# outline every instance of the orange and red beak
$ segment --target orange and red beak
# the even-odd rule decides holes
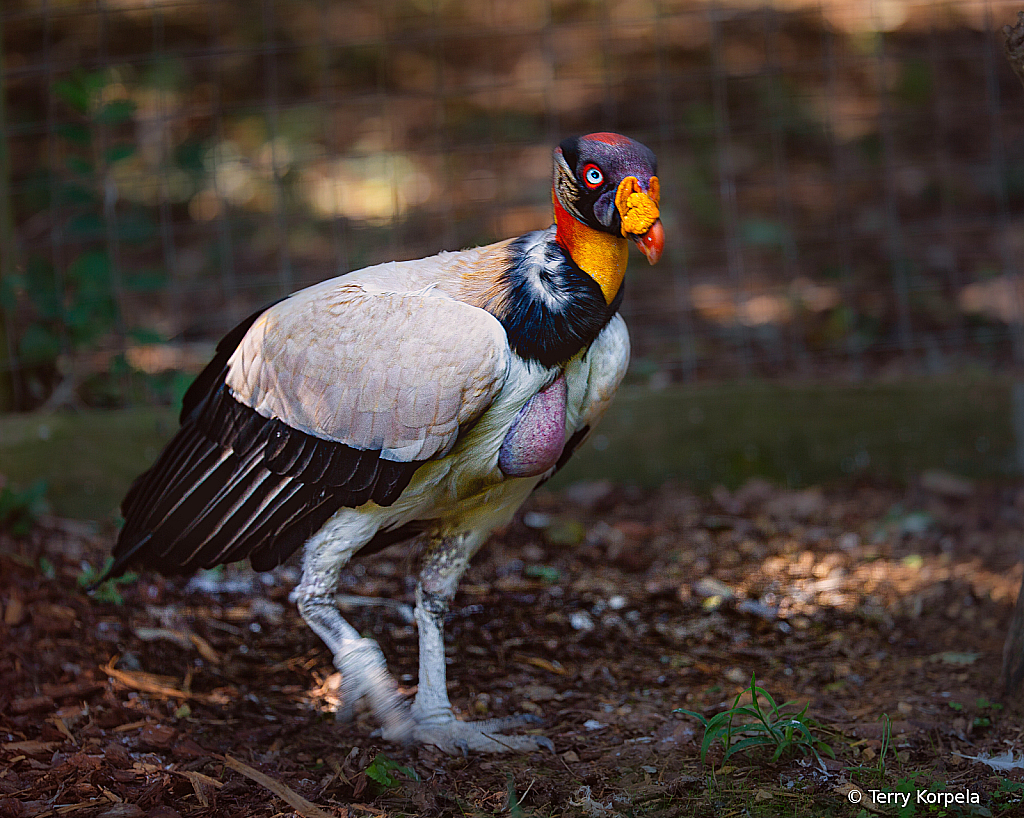
[[[660,190],[659,179],[655,176],[651,177],[646,192],[635,176],[629,176],[622,180],[616,192],[615,204],[622,220],[622,234],[632,239],[651,265],[656,264],[662,253],[664,245],[664,229],[661,221],[659,208]]]
[[[657,263],[662,253],[664,245],[664,229],[661,221],[659,217],[642,236],[631,236],[640,250],[646,257],[649,263],[653,265]]]

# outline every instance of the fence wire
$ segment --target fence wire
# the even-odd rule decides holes
[[[14,374],[17,403],[24,408],[69,397],[102,405],[168,396],[201,364],[218,336],[259,306],[303,286],[362,266],[495,241],[550,223],[550,150],[564,135],[614,129],[644,141],[659,155],[667,251],[657,268],[632,263],[624,311],[634,339],[633,377],[659,383],[742,376],[865,378],[1019,368],[1024,361],[1021,257],[1024,252],[1024,91],[1002,58],[1000,26],[1016,21],[1016,2],[720,2],[689,0],[203,0],[5,0],[2,10],[5,168],[0,193],[9,211],[0,289],[6,346],[0,363]]]

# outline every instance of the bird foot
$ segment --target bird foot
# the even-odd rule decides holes
[[[394,680],[388,672],[378,645],[371,639],[364,638],[347,642],[344,651],[335,655],[335,664],[342,676],[340,705],[335,714],[336,721],[349,723],[354,721],[356,703],[361,699],[365,698],[378,720],[396,741],[408,741],[413,722],[408,714],[408,706],[398,692]]]
[[[410,730],[400,726],[397,731],[382,729],[379,734],[386,739],[433,746],[450,755],[466,755],[471,752],[484,753],[531,752],[543,749],[554,752],[553,742],[544,735],[508,735],[504,731],[535,727],[543,721],[539,717],[528,714],[524,714],[481,721],[465,722],[457,720],[451,710],[415,720],[415,716]]]

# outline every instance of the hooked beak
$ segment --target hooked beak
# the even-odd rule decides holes
[[[661,256],[664,244],[664,231],[662,223],[659,217],[652,225],[644,235],[640,236],[631,236],[640,250],[646,257],[649,263],[652,265],[657,263]]]
[[[622,180],[616,192],[615,204],[622,220],[622,234],[635,242],[650,264],[656,264],[662,254],[664,243],[664,229],[660,219],[660,213],[658,205],[660,194],[659,179],[655,176],[651,177],[647,191],[644,191],[636,177],[630,176]]]

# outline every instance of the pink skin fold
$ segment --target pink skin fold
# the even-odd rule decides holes
[[[564,376],[560,375],[555,381],[537,394],[521,409],[500,448],[498,462],[499,467],[504,474],[511,477],[526,477],[540,475],[556,464],[565,444],[565,431],[567,388]]]

